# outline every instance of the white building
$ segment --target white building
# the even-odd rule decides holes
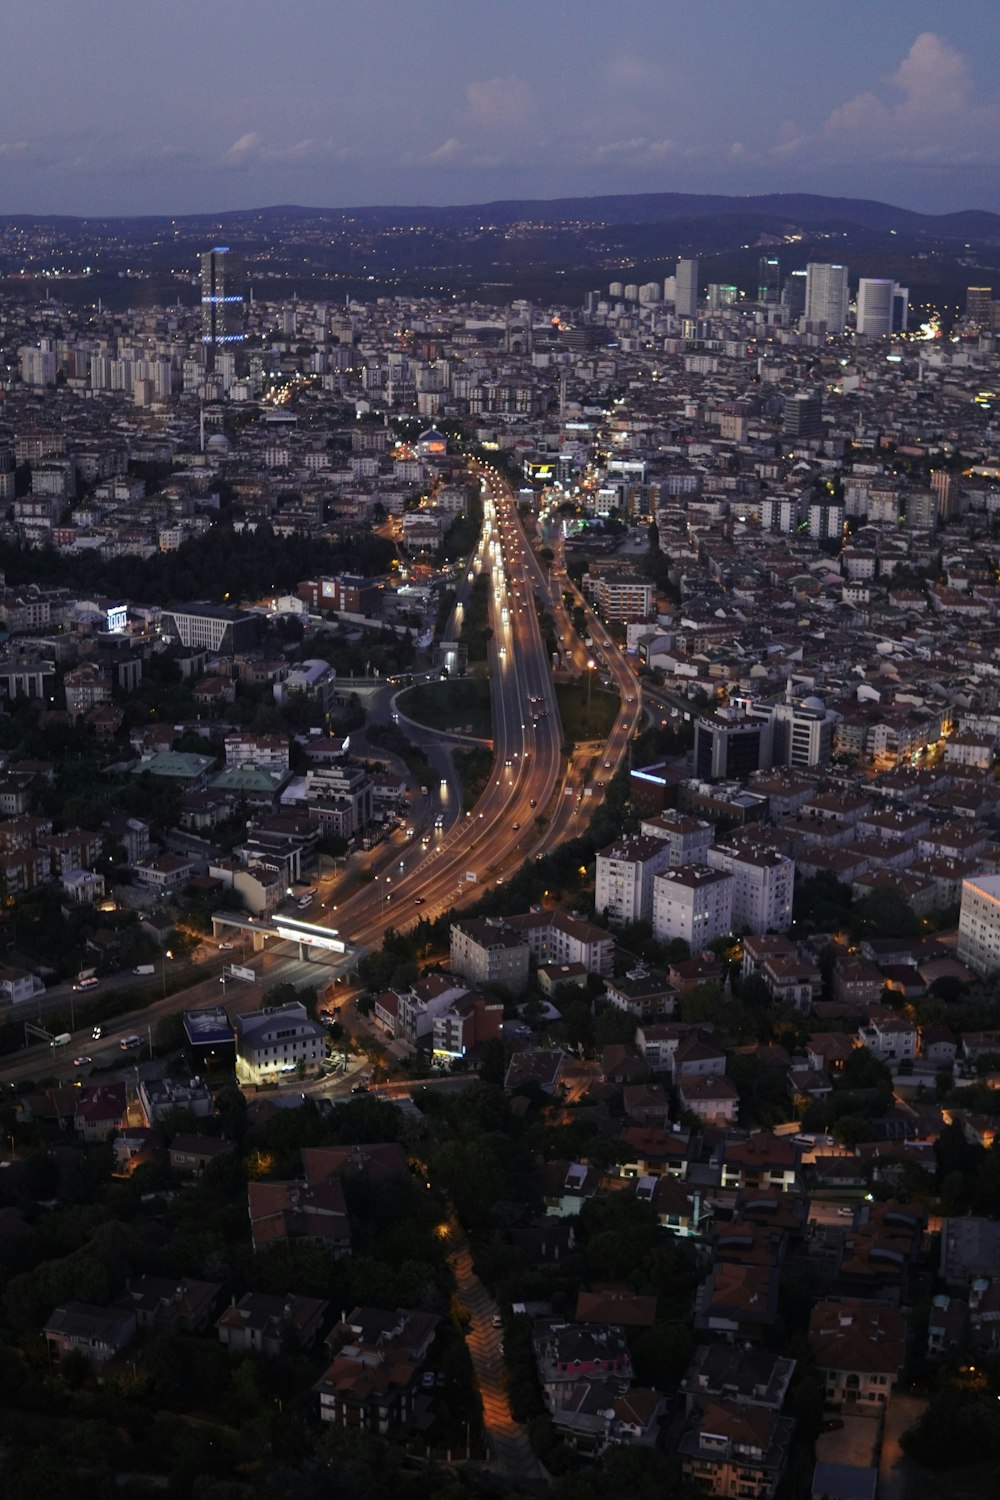
[[[305,1074],[316,1074],[327,1053],[325,1030],[309,1018],[304,1004],[293,1002],[286,1005],[236,1017],[236,1074],[241,1083],[256,1084],[275,1081],[280,1075],[296,1073],[301,1068]]]
[[[606,912],[609,922],[616,924],[626,924],[651,919],[653,903],[653,878],[670,867],[670,845],[663,840],[640,835],[619,840],[598,853],[596,864],[595,909],[598,914]]]
[[[659,941],[684,940],[695,954],[718,938],[727,935],[733,929],[732,910],[733,877],[725,871],[704,866],[688,865],[659,874],[653,879],[653,905],[652,916],[653,934]]]
[[[640,823],[640,834],[662,840],[668,845],[670,852],[669,865],[674,868],[687,864],[704,864],[714,837],[714,828],[706,821],[669,809],[656,817],[645,819]]]
[[[896,333],[907,331],[909,316],[909,289],[893,281],[881,278],[862,278],[859,282],[856,325],[858,335],[870,338],[884,338]]]
[[[1000,970],[1000,875],[981,874],[962,881],[962,891],[957,950],[957,958],[981,975],[988,976]]]
[[[529,975],[530,949],[524,937],[500,920],[489,918],[467,918],[450,925],[450,951],[451,967],[454,973],[474,984],[501,984],[517,995],[526,989]]]
[[[768,932],[784,932],[790,929],[795,869],[793,860],[773,850],[753,850],[715,846],[708,851],[707,862],[714,869],[726,871],[733,877],[732,896],[732,926],[735,931],[762,935]]]
[[[543,911],[507,917],[507,925],[520,934],[529,945],[532,956],[539,965],[554,964],[580,964],[590,973],[611,976],[614,965],[614,938],[607,930],[564,911]]]
[[[808,263],[806,269],[806,296],[805,317],[806,323],[825,324],[827,333],[834,335],[843,334],[847,320],[848,296],[848,274],[846,266],[838,264]]]

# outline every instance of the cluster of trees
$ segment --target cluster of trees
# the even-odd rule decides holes
[[[223,520],[201,536],[185,542],[176,551],[156,554],[150,558],[82,556],[9,544],[0,545],[0,563],[9,583],[18,586],[33,582],[49,586],[66,586],[152,604],[202,599],[220,602],[260,596],[292,588],[302,579],[321,573],[359,572],[372,576],[388,571],[394,554],[392,543],[368,531],[337,539],[302,535],[280,536],[264,521],[253,531],[237,531]]]

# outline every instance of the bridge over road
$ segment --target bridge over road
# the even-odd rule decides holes
[[[345,968],[351,968],[364,953],[364,949],[347,941],[335,929],[288,915],[276,914],[270,917],[255,918],[244,913],[220,911],[212,914],[212,929],[214,938],[226,940],[232,935],[244,940],[249,935],[254,952],[262,952],[270,940],[291,942],[295,945],[300,960],[318,962]]]

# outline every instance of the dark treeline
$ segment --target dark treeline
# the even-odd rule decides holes
[[[369,533],[337,539],[276,535],[270,525],[262,522],[254,532],[238,532],[223,522],[202,536],[183,543],[176,551],[159,553],[147,558],[129,556],[106,558],[92,554],[70,555],[47,549],[29,549],[10,545],[0,546],[0,566],[10,587],[32,584],[60,586],[146,603],[168,604],[197,599],[233,602],[291,588],[301,579],[348,570],[374,576],[388,570],[393,554],[392,543]]]

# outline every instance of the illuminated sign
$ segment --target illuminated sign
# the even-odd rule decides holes
[[[332,598],[336,597],[337,584],[335,580],[323,579],[321,585],[321,595],[325,598]]]
[[[347,952],[347,943],[337,935],[335,930],[300,922],[293,918],[273,918],[275,932],[284,940],[303,943],[322,949],[343,954]]]
[[[125,605],[115,605],[107,607],[106,614],[106,629],[112,633],[123,633],[127,627],[127,609]]]

